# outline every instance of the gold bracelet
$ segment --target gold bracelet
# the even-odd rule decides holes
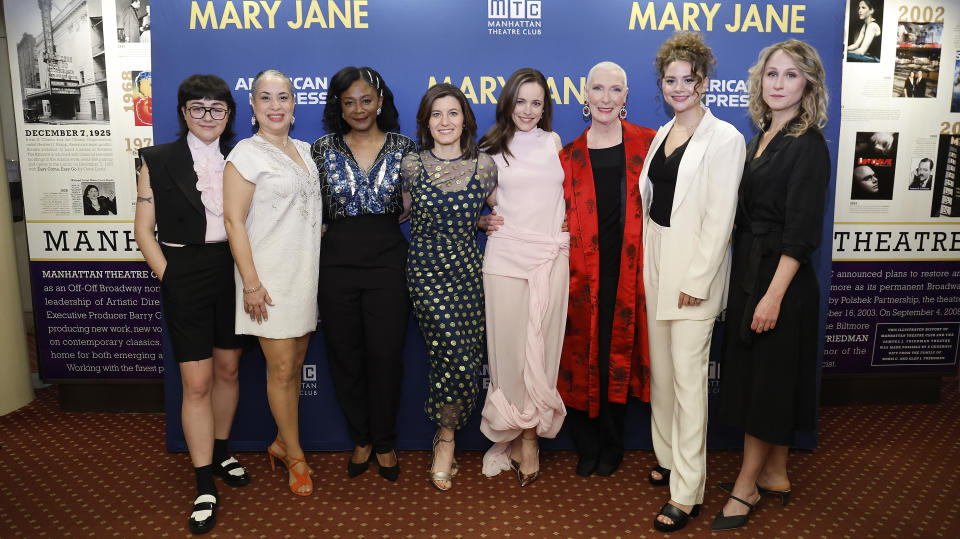
[[[242,291],[244,295],[250,294],[254,293],[258,291],[262,288],[262,283],[258,283],[258,285],[249,289],[243,288]]]

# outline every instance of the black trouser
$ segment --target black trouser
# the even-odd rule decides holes
[[[357,446],[372,444],[376,453],[387,453],[395,448],[396,438],[395,428],[402,380],[402,357],[409,316],[409,299],[403,270],[384,268],[320,267],[318,299],[330,373],[338,402],[344,414],[350,436]]]
[[[624,449],[626,405],[608,401],[609,380],[609,361],[616,296],[619,271],[601,276],[598,294],[598,345],[598,368],[600,376],[599,399],[599,415],[594,418],[589,418],[589,412],[568,408],[565,423],[573,438],[579,457],[587,459],[597,459],[608,464],[618,464],[622,458]]]

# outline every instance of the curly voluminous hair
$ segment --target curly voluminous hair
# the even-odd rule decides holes
[[[657,80],[658,96],[662,97],[662,82],[667,68],[673,61],[687,61],[691,66],[691,73],[696,82],[697,93],[702,94],[705,89],[701,86],[705,80],[714,73],[716,66],[716,59],[711,49],[705,44],[701,35],[694,32],[677,32],[663,43],[657,53],[654,62],[657,72]]]
[[[752,119],[759,128],[764,129],[769,123],[772,117],[772,111],[763,99],[762,78],[768,61],[775,52],[782,51],[790,57],[807,80],[800,103],[800,110],[787,134],[796,137],[802,134],[812,127],[823,128],[827,122],[827,108],[829,98],[825,82],[825,72],[818,53],[814,48],[805,42],[794,39],[790,39],[767,47],[760,52],[757,63],[749,69],[749,87],[750,97],[748,107]]]

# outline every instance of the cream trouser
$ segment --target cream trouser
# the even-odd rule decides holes
[[[710,344],[715,320],[656,320],[660,265],[661,227],[650,220],[645,232],[643,279],[645,289],[651,368],[651,425],[653,446],[658,463],[671,471],[670,482],[671,500],[683,505],[695,505],[703,502],[706,471],[706,432],[708,401],[708,367]]]

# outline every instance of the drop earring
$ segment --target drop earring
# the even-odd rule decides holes
[[[294,125],[295,121],[295,116],[291,116],[291,128]]]
[[[377,111],[376,112],[376,113],[378,117],[381,113],[381,111],[382,109],[378,107]]]
[[[584,105],[582,109],[582,115],[585,120],[589,118],[590,116],[590,110],[588,105]]]
[[[627,110],[625,106],[623,107],[622,107],[618,115],[620,119],[625,119],[627,116]]]
[[[257,117],[253,116],[251,118],[251,126],[256,126],[256,118]]]

